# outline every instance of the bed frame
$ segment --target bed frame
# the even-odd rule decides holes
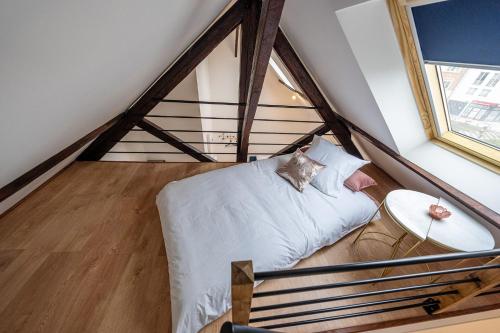
[[[405,310],[415,308],[423,308],[429,316],[428,321],[434,315],[448,312],[459,304],[465,303],[472,298],[500,293],[500,248],[487,251],[434,255],[390,260],[352,263],[339,265],[264,272],[253,272],[252,261],[233,262],[231,275],[232,283],[232,322],[225,322],[220,333],[257,333],[294,326],[304,326],[310,324]],[[253,292],[254,282],[272,279],[286,279],[295,277],[358,271],[446,262],[460,260],[461,268],[427,271],[418,273],[349,281],[259,292]],[[322,307],[312,310],[293,311],[278,315],[255,315],[265,311],[289,308],[295,309],[308,305],[350,299],[355,299],[378,295],[388,295],[407,291],[415,292],[412,296],[390,297],[376,301],[366,301],[358,303],[326,308]],[[304,296],[307,292],[354,286],[369,285],[373,286],[373,291],[337,295],[332,297],[310,299]],[[297,301],[252,307],[252,299],[277,296],[286,294],[301,294]],[[337,311],[354,309],[368,307],[368,310],[305,320],[298,320],[295,318],[311,315],[333,313]],[[378,289],[377,284],[383,282],[408,280],[408,285],[404,287],[385,289]],[[424,277],[433,278],[429,283],[415,284],[411,280]],[[474,259],[485,258],[489,261],[481,266]],[[420,293],[419,291],[439,287],[438,291]],[[273,321],[287,319],[287,322],[272,323]],[[453,273],[453,278],[444,278]],[[259,326],[253,328],[250,324]]]

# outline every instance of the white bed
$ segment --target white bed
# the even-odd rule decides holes
[[[291,267],[301,259],[309,256],[322,247],[332,244],[354,229],[366,223],[378,207],[366,194],[360,192],[354,193],[344,187],[338,199],[325,195],[310,185],[301,193],[274,172],[291,157],[287,155],[217,170],[167,184],[157,196],[157,204],[160,215],[168,260],[172,314],[172,332],[177,333],[197,332],[204,326],[220,316],[230,308],[230,262],[238,260],[253,260],[255,271],[274,270]]]

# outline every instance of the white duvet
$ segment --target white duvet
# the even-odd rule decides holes
[[[157,196],[157,204],[160,215],[168,260],[172,314],[172,332],[177,333],[197,332],[204,326],[220,316],[230,308],[230,265],[232,261],[252,259],[255,271],[276,270],[291,267],[299,260],[309,256],[322,247],[332,244],[349,232],[367,222],[378,207],[366,194],[360,192],[354,193],[344,187],[338,198],[327,196],[311,186],[307,186],[302,194],[274,172],[291,157],[287,155],[212,171],[166,185]]]

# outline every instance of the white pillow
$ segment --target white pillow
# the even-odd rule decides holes
[[[340,194],[344,181],[349,177],[357,170],[364,165],[371,162],[360,159],[345,152],[334,144],[315,135],[311,147],[307,150],[305,154],[312,159],[326,166],[320,173],[314,177],[310,184],[325,194],[331,196],[336,197]]]

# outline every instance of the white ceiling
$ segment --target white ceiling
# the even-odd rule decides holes
[[[103,1],[26,0],[0,2],[0,183],[3,186],[126,109],[169,64],[208,26],[223,9],[229,0],[115,0]]]
[[[0,2],[0,110],[2,117],[0,124],[0,186],[3,186],[126,109],[147,87],[216,17],[228,3],[228,0],[151,0],[143,1],[125,0],[97,1],[27,0]],[[281,22],[285,33],[327,96],[339,112],[391,147],[395,147],[394,142],[341,29],[334,11],[365,0],[287,0]]]

